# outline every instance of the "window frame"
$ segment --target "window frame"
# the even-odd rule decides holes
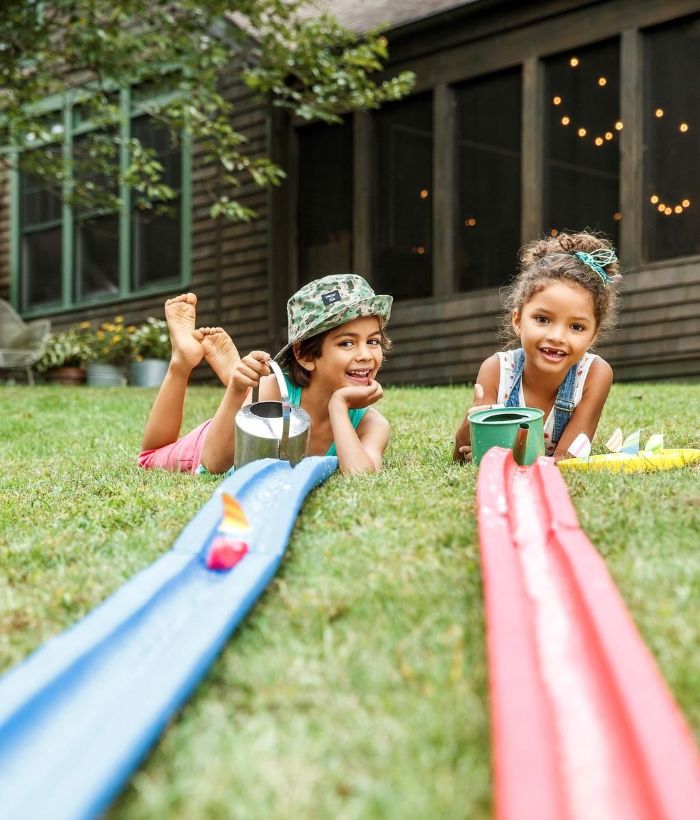
[[[175,288],[188,286],[192,279],[192,145],[190,134],[183,132],[181,138],[181,177],[179,234],[181,263],[179,278],[140,288],[131,287],[132,246],[132,200],[130,187],[120,183],[119,234],[118,293],[99,294],[76,299],[75,237],[78,218],[70,204],[64,201],[62,206],[61,303],[24,307],[22,290],[21,247],[23,233],[20,216],[21,175],[16,162],[19,152],[16,147],[12,149],[13,167],[9,174],[10,214],[10,302],[23,317],[50,316],[90,307],[120,303],[170,292]],[[131,135],[131,121],[147,113],[151,105],[165,103],[175,92],[160,94],[135,104],[132,98],[132,87],[119,89],[120,118],[117,129],[122,142],[119,149],[119,174],[123,173],[129,165],[128,142]],[[41,112],[62,111],[62,147],[64,162],[69,166],[74,138],[96,130],[97,126],[88,122],[74,124],[73,110],[81,101],[81,95],[66,93],[44,100],[40,106]],[[71,180],[67,179],[64,185],[64,194],[70,190]]]

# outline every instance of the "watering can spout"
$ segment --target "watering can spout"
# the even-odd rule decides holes
[[[529,432],[529,423],[520,423],[517,428],[512,448],[513,457],[516,463],[521,466],[526,463],[526,454]]]

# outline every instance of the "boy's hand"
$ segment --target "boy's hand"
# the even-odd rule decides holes
[[[380,384],[376,380],[372,380],[367,386],[357,386],[345,387],[335,390],[331,397],[331,402],[340,402],[348,409],[355,409],[364,408],[379,401],[383,395],[383,390]]]
[[[258,385],[262,377],[271,374],[271,369],[268,364],[271,358],[268,353],[261,351],[253,351],[239,360],[234,369],[231,379],[231,383],[235,391],[247,395],[248,391]]]

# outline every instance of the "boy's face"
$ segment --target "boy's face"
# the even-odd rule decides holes
[[[383,361],[383,352],[381,346],[381,331],[379,317],[371,316],[351,320],[329,331],[323,339],[320,358],[300,363],[313,373],[312,380],[319,378],[334,389],[349,386],[367,386],[374,380]]]

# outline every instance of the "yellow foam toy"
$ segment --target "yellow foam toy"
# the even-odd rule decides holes
[[[558,461],[559,468],[565,470],[590,470],[632,473],[665,470],[686,466],[700,461],[700,449],[660,449],[647,452],[642,451],[634,455],[620,452],[592,456],[588,458],[575,458]]]

